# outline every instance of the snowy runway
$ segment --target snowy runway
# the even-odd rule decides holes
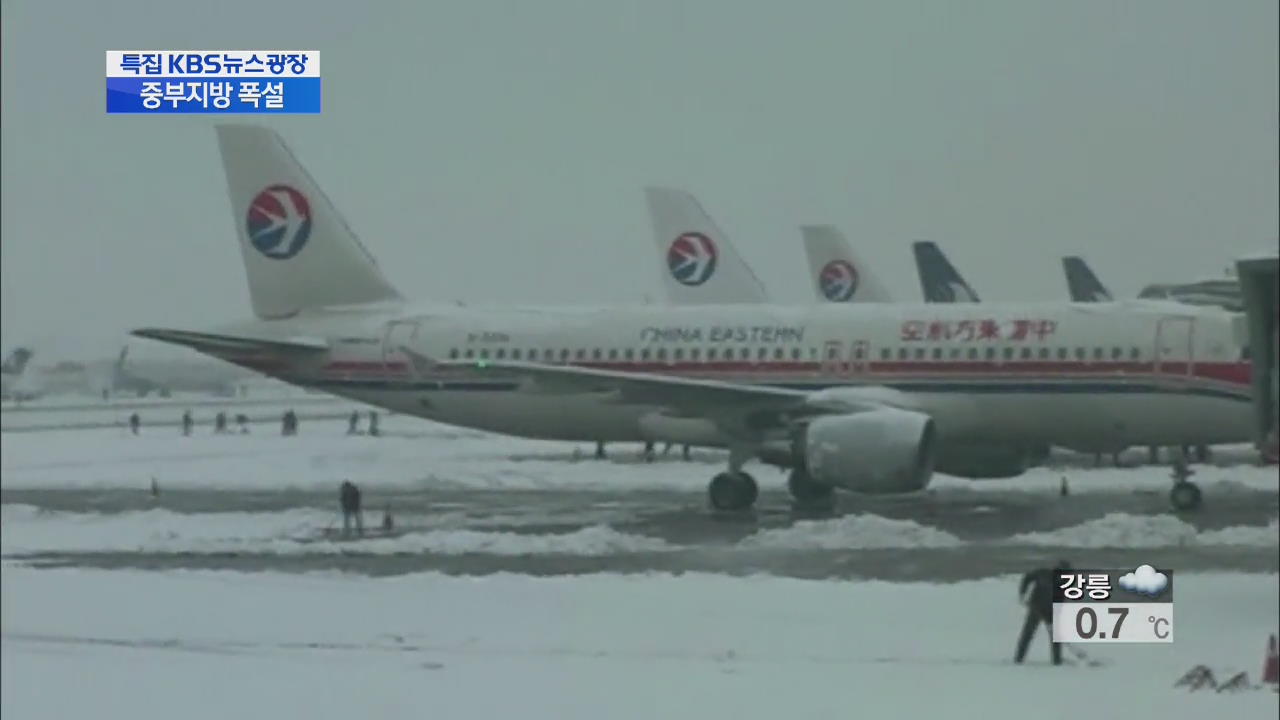
[[[878,717],[955,717],[1076,717],[1079,703],[1046,704],[1045,699],[1078,697],[1082,687],[1111,703],[1100,717],[1275,717],[1275,694],[1187,695],[1171,684],[1195,663],[1259,673],[1266,634],[1275,630],[1280,546],[1275,469],[1249,466],[1222,452],[1219,466],[1197,467],[1207,504],[1200,513],[1174,517],[1167,510],[1168,476],[1163,468],[1041,468],[1017,479],[979,482],[938,476],[931,491],[908,498],[841,497],[836,512],[818,517],[793,510],[780,472],[755,467],[763,492],[754,514],[723,518],[706,509],[705,482],[724,461],[715,451],[642,463],[634,448],[613,448],[608,462],[589,460],[591,447],[511,439],[388,416],[383,437],[345,436],[342,421],[306,422],[292,439],[258,428],[248,436],[149,429],[137,438],[115,429],[4,433],[0,536],[3,564],[3,711],[17,717],[349,717],[356,715],[462,718],[843,717],[856,710]],[[1106,667],[1050,668],[1042,635],[1023,669],[1008,663],[1023,609],[1016,602],[1016,574],[1061,555],[1084,567],[1162,566],[1180,572],[1175,645],[1088,648]],[[392,508],[396,532],[348,542],[336,535],[336,485],[347,477],[362,485],[370,527]],[[1065,474],[1071,494],[1057,492]]]
[[[1107,663],[1101,668],[1047,666],[1046,638],[1038,637],[1025,668],[1008,662],[1021,617],[1012,577],[955,584],[839,583],[756,577],[642,575],[536,579],[512,574],[458,579],[430,573],[391,578],[190,572],[158,573],[6,568],[4,586],[3,703],[13,717],[332,717],[760,718],[845,716],[854,711],[884,718],[951,717],[1024,717],[1030,706],[1043,718],[1077,718],[1082,695],[1094,697],[1095,717],[1275,717],[1277,696],[1263,691],[1216,695],[1172,690],[1172,683],[1193,664],[1208,664],[1220,675],[1242,668],[1256,678],[1277,598],[1275,576],[1202,575],[1179,581],[1177,640],[1173,645],[1087,647],[1088,654]]]

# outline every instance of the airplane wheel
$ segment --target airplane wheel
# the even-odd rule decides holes
[[[758,486],[753,478],[745,472],[726,472],[717,475],[713,478],[708,488],[710,503],[714,509],[724,511],[736,511],[748,509],[753,505],[758,496]]]
[[[1173,506],[1176,510],[1183,511],[1187,511],[1196,509],[1202,504],[1202,494],[1198,486],[1190,482],[1183,481],[1175,484],[1170,494],[1170,499]]]
[[[801,504],[812,504],[829,501],[833,495],[834,489],[829,486],[814,482],[810,476],[803,469],[793,469],[788,476],[788,488],[794,500]]]

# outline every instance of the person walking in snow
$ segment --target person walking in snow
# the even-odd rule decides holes
[[[1054,585],[1055,570],[1069,570],[1071,565],[1063,559],[1053,568],[1041,568],[1032,571],[1023,576],[1019,588],[1019,597],[1026,606],[1026,613],[1015,651],[1014,662],[1019,664],[1023,662],[1031,640],[1038,626],[1043,623],[1049,635],[1051,658],[1054,665],[1060,665],[1062,661],[1062,644],[1052,641],[1052,628]]]

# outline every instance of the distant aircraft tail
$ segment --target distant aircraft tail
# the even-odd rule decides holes
[[[929,241],[917,241],[912,246],[921,284],[924,300],[929,303],[973,303],[980,302],[979,296],[962,277],[946,257],[936,243]]]
[[[821,302],[892,302],[890,294],[868,265],[857,257],[844,235],[835,226],[823,225],[819,226],[801,226],[801,233],[817,299]]]
[[[1083,258],[1078,256],[1069,256],[1062,259],[1063,267],[1071,300],[1075,302],[1109,302],[1113,300],[1112,296],[1092,271]]]
[[[769,301],[768,292],[750,267],[693,196],[686,192],[669,188],[651,187],[644,189],[656,240],[662,259],[662,274],[669,302],[679,304],[762,303]]]
[[[262,126],[220,123],[216,128],[234,218],[247,274],[254,314],[263,319],[286,317],[308,308],[401,300],[399,296],[329,200],[275,132]]]
[[[34,354],[30,349],[24,347],[20,347],[13,350],[0,368],[5,375],[18,376],[22,374],[30,360]]]

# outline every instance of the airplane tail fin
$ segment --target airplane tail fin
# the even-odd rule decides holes
[[[750,267],[694,197],[690,193],[670,188],[650,187],[645,190],[656,242],[663,260],[662,273],[669,301],[678,304],[762,303],[769,300],[767,291]]]
[[[22,374],[31,358],[35,355],[30,349],[23,347],[18,347],[13,350],[3,364],[2,368],[4,374],[17,376]]]
[[[891,295],[869,265],[858,258],[845,236],[834,226],[822,225],[818,226],[801,226],[801,233],[817,299],[821,302],[892,302]]]
[[[1083,258],[1078,256],[1069,256],[1062,259],[1063,267],[1071,300],[1075,302],[1109,302],[1113,300],[1112,296],[1092,271]]]
[[[936,243],[929,241],[916,241],[912,246],[925,302],[932,303],[980,302],[979,296],[957,271]]]
[[[310,308],[401,300],[399,293],[390,285],[369,254],[328,199],[277,134],[266,127],[240,124],[219,124],[216,129],[234,219],[247,274],[254,314],[263,319],[285,317]]]

